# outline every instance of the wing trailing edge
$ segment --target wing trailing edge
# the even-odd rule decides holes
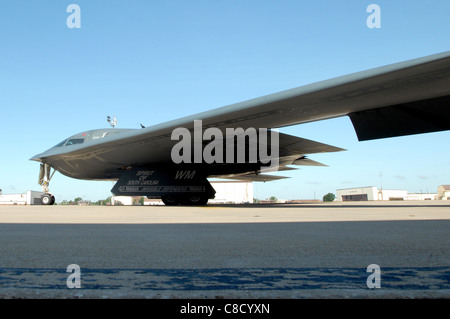
[[[450,130],[450,95],[415,102],[402,104],[349,114],[359,140],[360,141],[408,135],[441,131]]]

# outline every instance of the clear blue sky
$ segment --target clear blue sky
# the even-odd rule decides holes
[[[140,128],[139,124],[150,125],[314,82],[358,71],[450,50],[450,0],[423,1],[381,0],[314,1],[310,0],[279,1],[249,0],[209,1],[120,1],[42,0],[38,1],[2,1],[0,5],[0,131],[1,135],[0,186],[4,193],[15,193],[41,189],[37,184],[39,165],[28,158],[51,147],[67,137],[85,130],[108,127],[106,115],[116,115],[119,128]],[[325,163],[330,167],[303,167],[299,170],[281,174],[292,178],[280,181],[254,184],[255,197],[264,198],[274,195],[279,198],[319,198],[340,188],[367,186],[382,186],[387,189],[406,189],[410,192],[436,192],[438,185],[450,183],[450,131],[365,142],[358,142],[348,117],[286,128],[282,132],[345,148],[347,152],[313,155],[309,158]],[[73,180],[57,172],[49,186],[59,201],[80,196],[94,201],[109,196],[112,183]],[[81,7],[81,29],[68,29],[66,7],[73,2]],[[373,2],[381,7],[381,29],[368,29],[366,7]]]

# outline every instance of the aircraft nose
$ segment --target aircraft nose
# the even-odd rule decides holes
[[[36,155],[32,157],[28,160],[36,161],[40,162],[41,161],[41,157],[40,159],[39,155]]]
[[[44,153],[40,153],[40,154],[35,155],[28,160],[30,160],[40,162],[42,161],[42,154]]]

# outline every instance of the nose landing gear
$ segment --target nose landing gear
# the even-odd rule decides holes
[[[55,199],[54,195],[50,193],[49,188],[49,183],[55,172],[55,169],[50,175],[51,167],[47,164],[45,163],[41,163],[40,165],[39,182],[38,182],[41,186],[42,190],[44,193],[41,197],[41,204],[44,205],[52,205],[55,203]]]

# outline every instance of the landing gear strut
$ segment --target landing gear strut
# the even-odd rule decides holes
[[[49,183],[55,172],[55,170],[50,175],[51,168],[48,164],[44,163],[41,163],[40,167],[39,180],[39,185],[41,185],[42,190],[44,193],[41,197],[41,204],[44,205],[52,205],[55,203],[55,199],[54,195],[50,193],[49,188]]]

